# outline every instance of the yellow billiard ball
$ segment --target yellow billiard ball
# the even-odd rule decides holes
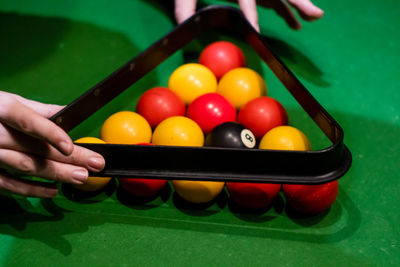
[[[82,191],[96,191],[101,189],[107,185],[110,182],[111,178],[109,177],[88,177],[88,178],[84,184],[72,184],[72,186]],[[98,138],[92,137],[86,137],[78,139],[74,142],[79,143],[93,143],[103,144],[107,143]]]

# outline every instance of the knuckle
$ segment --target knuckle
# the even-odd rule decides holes
[[[9,116],[8,115],[11,109],[11,106],[15,104],[16,100],[12,97],[8,96],[7,98],[7,96],[1,101],[0,102],[0,116],[1,118],[5,118]]]
[[[18,123],[21,130],[26,133],[32,133],[33,131],[33,125],[31,120],[25,116],[20,116],[20,118],[18,118]]]
[[[4,143],[5,140],[8,139],[9,135],[4,125],[0,123],[0,146],[1,148],[1,144]]]
[[[46,173],[48,177],[56,181],[58,181],[62,180],[62,176],[60,171],[54,163],[49,163],[48,165],[47,163]]]
[[[48,109],[46,109],[45,117],[49,118],[55,114],[60,110],[62,109],[62,106],[53,104],[49,104],[47,105]]]
[[[27,158],[24,158],[20,160],[18,166],[17,164],[17,169],[22,172],[27,174],[31,174],[34,173],[35,169],[35,167],[34,163],[31,159]]]
[[[37,194],[37,189],[35,187],[31,186],[26,186],[21,193],[26,196],[36,196]]]
[[[81,164],[87,158],[88,158],[87,152],[84,148],[77,146],[75,146],[73,152],[70,156],[71,163],[76,164]]]

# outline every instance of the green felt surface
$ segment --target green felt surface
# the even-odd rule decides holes
[[[205,207],[189,207],[175,195],[172,186],[166,187],[158,197],[145,203],[127,198],[114,182],[99,194],[84,198],[66,186],[60,186],[61,194],[53,199],[35,199],[0,194],[0,265],[5,266],[130,266],[134,265],[157,266],[400,266],[399,190],[400,166],[400,97],[398,82],[400,63],[400,37],[397,32],[400,25],[397,15],[400,5],[398,1],[340,1],[314,0],[325,12],[324,19],[313,23],[304,23],[301,31],[291,31],[272,10],[259,9],[261,31],[271,46],[301,81],[344,129],[346,144],[354,155],[352,168],[339,182],[340,188],[337,200],[328,212],[309,218],[297,218],[286,211],[283,197],[278,198],[270,209],[260,214],[250,214],[237,209],[230,201],[225,191],[215,202]],[[9,1],[0,2],[0,90],[16,93],[28,98],[50,103],[67,104],[172,29],[174,22],[166,6],[159,1],[120,0],[116,1]],[[70,133],[73,139],[88,135],[97,136],[103,120],[115,111],[133,109],[140,93],[154,86],[165,86],[172,71],[182,63],[193,61],[206,42],[218,39],[228,39],[237,42],[248,56],[248,65],[261,73],[267,81],[270,95],[280,100],[288,110],[291,124],[297,126],[309,136],[314,150],[326,147],[329,143],[271,72],[242,41],[218,34],[212,33],[197,39],[163,63],[139,82]],[[217,3],[210,0],[202,4]]]

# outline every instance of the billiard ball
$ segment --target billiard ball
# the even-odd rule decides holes
[[[135,112],[127,111],[122,111],[116,113],[112,115],[103,123],[100,134],[102,141],[103,139],[106,143],[117,144],[128,144],[149,143],[151,139],[152,133],[151,127],[144,117],[139,114]]]
[[[235,107],[235,108],[239,109],[247,103],[253,99],[267,94],[267,87],[265,82],[261,76],[255,71],[251,69],[247,68],[236,68],[226,73],[220,80],[217,89],[217,93],[219,93],[228,99]]]
[[[281,186],[280,184],[260,183],[251,183],[227,182],[226,185],[230,196],[233,201],[237,204],[242,207],[250,210],[254,210],[265,209],[270,205],[280,192]]]
[[[291,208],[299,213],[306,215],[313,215],[329,208],[334,202],[338,193],[338,185],[337,180],[329,183],[318,185],[307,185],[285,184],[282,186],[284,195],[288,204]],[[306,135],[296,128],[289,126],[278,126],[265,134],[260,143],[259,148],[262,149],[287,150],[303,151],[310,150],[311,147]]]
[[[272,129],[265,134],[262,138],[259,145],[259,149],[283,150],[290,150],[305,151],[311,149],[310,143],[308,139],[305,134],[296,128],[291,126],[279,126]]]
[[[146,92],[140,97],[136,106],[136,112],[143,116],[147,121],[153,129],[162,121],[169,117],[176,116],[181,116],[185,115],[185,105],[183,101],[172,91],[168,88],[162,87],[156,87],[146,91]]]
[[[279,192],[280,188],[280,185],[270,184],[246,183],[227,182],[226,184],[229,193],[233,201],[239,205],[248,209],[260,209],[269,205]],[[207,136],[206,143],[207,146],[219,147],[238,148],[244,149],[247,148],[254,148],[256,144],[256,139],[252,132],[237,122],[228,122],[223,124],[216,126],[211,133]]]
[[[174,92],[182,99],[185,104],[190,104],[193,100],[201,95],[208,93],[216,92],[217,86],[217,80],[214,74],[206,67],[200,64],[196,63],[189,63],[181,66],[174,70],[169,79],[168,83],[168,87]]]
[[[220,79],[224,74],[233,69],[245,66],[245,57],[241,49],[233,43],[225,41],[218,41],[208,45],[207,47],[203,49],[200,55],[199,59],[199,63],[206,66],[213,72],[217,79]]]
[[[89,176],[85,183],[81,184],[72,184],[72,186],[79,190],[84,191],[90,192],[99,190],[103,188],[110,182],[111,178],[109,177],[95,177]],[[84,137],[75,141],[75,143],[91,143],[104,144],[107,143],[98,138],[92,137]]]
[[[261,139],[269,130],[278,126],[285,125],[288,123],[288,118],[287,113],[284,107],[278,101],[271,97],[267,96],[262,96],[254,99],[249,102],[242,107],[239,111],[238,118],[238,122],[242,124],[253,132],[257,139]]]
[[[283,192],[287,202],[288,206],[298,213],[305,215],[314,215],[330,208],[335,201],[338,193],[339,186],[337,180],[331,182],[323,184],[317,185],[307,185],[285,184],[283,186]]]
[[[163,179],[151,179],[129,178],[119,178],[118,180],[120,185],[125,191],[134,196],[141,197],[151,197],[157,195],[161,190],[167,183],[167,180]]]
[[[156,145],[179,146],[189,146],[200,147],[204,145],[204,135],[201,129],[196,122],[186,117],[182,116],[174,116],[164,120],[158,125],[154,131],[152,139],[152,144]]]
[[[253,133],[242,125],[236,122],[226,122],[215,127],[207,137],[206,140],[206,146],[216,147],[239,148],[254,148],[256,145],[256,139]]]
[[[192,146],[199,147],[204,145],[204,135],[200,127],[192,120],[186,117],[177,116],[175,117],[171,117],[160,123],[154,131],[152,143],[156,145],[185,146]],[[181,180],[173,180],[172,184],[176,193],[186,201],[196,204],[204,203],[212,201],[222,190],[224,186],[224,182],[191,181]]]
[[[183,199],[188,202],[195,204],[201,204],[210,202],[216,198],[222,191],[224,187],[225,183],[223,182],[198,181],[174,180],[173,180],[172,184],[176,193]]]
[[[225,122],[232,121],[236,121],[236,110],[234,106],[225,98],[221,95],[217,93],[209,93],[201,96],[197,98],[188,106],[187,113],[187,117],[195,121],[201,128],[206,135],[216,126]]]
[[[227,183],[227,188],[233,201],[243,207],[250,209],[260,209],[268,207],[273,200],[279,193],[281,185],[277,184],[261,183]],[[308,150],[310,147],[308,140],[304,134],[296,128],[289,126],[278,126],[267,132],[263,137],[259,145],[259,149],[269,149],[292,150]]]
[[[157,195],[163,187],[167,184],[167,180],[163,179],[151,179],[129,178],[119,178],[118,180],[120,185],[125,191],[134,196],[141,197],[149,197]],[[141,143],[137,145],[152,145],[149,143]]]

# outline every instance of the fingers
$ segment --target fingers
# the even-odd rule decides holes
[[[194,14],[196,9],[196,5],[197,1],[195,0],[175,0],[175,16],[178,23],[181,23]]]
[[[297,19],[291,8],[289,6],[284,0],[262,0],[264,1],[259,1],[260,5],[264,6],[264,7],[273,9],[279,16],[283,18],[289,27],[295,30],[297,30],[301,29],[301,24]]]
[[[43,182],[35,181],[24,180],[13,176],[4,171],[0,170],[0,189],[15,193],[16,194],[22,195],[30,197],[35,197],[50,198],[54,197],[58,194],[58,190],[55,184]]]
[[[258,15],[256,5],[256,0],[238,0],[239,6],[245,16],[252,26],[259,32]]]
[[[309,0],[288,0],[289,4],[293,6],[298,12],[299,14],[304,20],[311,21],[318,19],[322,17],[324,13],[320,8],[316,6]]]
[[[27,175],[41,177],[67,183],[82,184],[88,179],[88,172],[86,168],[81,167],[50,160],[17,151],[4,149],[0,149],[0,167],[6,169]]]
[[[12,127],[13,128],[26,134],[32,136],[49,143],[65,155],[68,155],[72,153],[74,147],[72,141],[66,133],[62,129],[52,122],[38,113],[21,103],[16,97],[9,96],[0,100],[0,121]],[[50,113],[57,109],[56,107],[51,107],[49,113]],[[44,109],[43,105],[42,109]]]
[[[33,137],[27,136],[13,129],[6,127],[0,125],[0,148],[22,152],[35,155],[62,163],[83,167],[94,172],[100,171],[104,168],[105,164],[104,158],[100,154],[79,146],[75,145],[71,154],[66,156],[50,145]]]
[[[24,98],[18,95],[10,93],[6,93],[8,94],[15,98],[20,102],[31,109],[35,111],[39,114],[47,118],[49,118],[53,115],[55,114],[63,108],[65,107],[63,106],[51,104],[46,104]],[[0,96],[5,93],[6,92],[0,92]]]

